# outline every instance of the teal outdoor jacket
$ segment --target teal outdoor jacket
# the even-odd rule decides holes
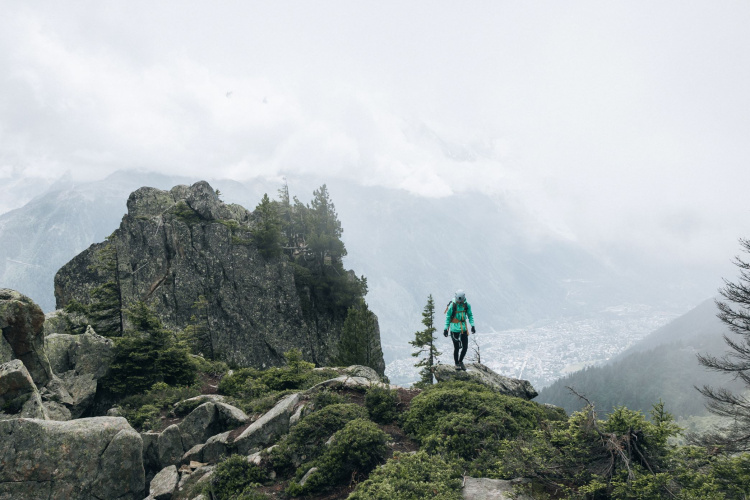
[[[468,332],[470,329],[466,323],[467,318],[470,325],[474,327],[474,320],[470,304],[468,302],[456,304],[457,309],[452,323],[451,318],[454,301],[454,299],[448,307],[446,311],[445,325],[444,329],[448,329],[451,333]]]

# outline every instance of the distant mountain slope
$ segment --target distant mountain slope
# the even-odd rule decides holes
[[[724,375],[712,372],[699,365],[696,356],[697,352],[720,354],[727,351],[722,335],[730,332],[716,317],[716,308],[712,298],[649,335],[606,366],[590,367],[563,377],[541,391],[536,401],[560,405],[569,412],[581,409],[585,403],[566,388],[571,387],[595,403],[598,409],[609,412],[616,406],[624,406],[647,413],[653,404],[661,400],[665,402],[667,410],[678,416],[706,415],[703,398],[693,387],[703,385],[726,386],[738,389],[742,387]]]

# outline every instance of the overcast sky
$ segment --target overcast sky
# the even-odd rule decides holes
[[[138,168],[205,177],[226,177],[244,180],[314,171],[412,191],[420,196],[445,196],[457,191],[473,190],[513,197],[550,224],[595,248],[630,248],[690,263],[727,262],[738,249],[737,237],[749,237],[750,129],[750,3],[743,1],[480,2],[398,1],[201,2],[193,1],[32,2],[3,0],[0,21],[0,195],[10,199],[9,187],[21,177],[51,178],[70,170],[77,179],[99,178],[116,169]]]

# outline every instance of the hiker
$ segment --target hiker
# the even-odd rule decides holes
[[[470,304],[466,300],[465,293],[461,290],[457,290],[453,300],[449,303],[446,309],[445,329],[443,333],[446,338],[449,334],[449,328],[454,347],[454,358],[456,370],[466,370],[463,360],[468,348],[468,326],[471,325],[471,333],[476,333],[475,329],[473,316]]]

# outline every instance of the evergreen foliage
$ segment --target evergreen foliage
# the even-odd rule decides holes
[[[335,362],[343,367],[357,364],[375,368],[382,357],[382,352],[379,348],[377,322],[375,315],[371,312],[363,299],[359,299],[357,303],[350,307],[343,325],[338,357]]]
[[[724,280],[725,285],[720,292],[725,301],[717,301],[718,317],[738,338],[733,339],[725,334],[724,339],[730,351],[722,357],[707,355],[698,355],[701,364],[714,371],[730,374],[744,384],[746,390],[750,390],[750,263],[737,256],[734,262],[739,269],[739,277],[737,283]],[[750,451],[750,399],[745,395],[736,393],[726,388],[715,388],[705,385],[698,390],[706,397],[708,410],[716,415],[732,418],[733,424],[698,439],[701,443],[718,445],[729,451]],[[743,251],[750,254],[750,240],[741,238],[740,243]]]
[[[398,396],[396,391],[380,386],[373,386],[368,388],[365,394],[365,406],[367,409],[371,420],[381,424],[389,424],[396,418],[397,414]]]
[[[517,398],[501,395],[486,386],[473,382],[455,381],[436,384],[426,389],[412,400],[410,407],[401,420],[402,428],[422,446],[427,453],[439,454],[462,463],[472,474],[484,474],[504,439],[510,439],[537,427],[548,417],[540,405]]]
[[[215,356],[209,320],[209,312],[210,304],[204,295],[199,295],[198,299],[193,303],[192,307],[197,313],[191,316],[190,324],[186,327],[182,333],[183,340],[187,343],[193,353],[207,358],[211,360],[215,360]]]
[[[268,480],[267,476],[261,468],[247,461],[247,458],[241,455],[232,455],[218,463],[206,488],[206,492],[213,498],[217,500],[233,500],[246,499],[254,498],[252,490]]]
[[[462,499],[461,488],[461,471],[455,464],[447,462],[439,456],[431,455],[422,450],[414,454],[395,453],[393,458],[387,461],[385,465],[374,470],[367,480],[359,484],[356,490],[349,496],[347,500],[377,500],[388,499],[411,500],[421,500],[428,498],[435,500],[458,500]]]
[[[118,257],[116,247],[109,238],[94,254],[93,261],[89,270],[98,274],[105,282],[91,289],[90,300],[87,306],[83,306],[82,312],[87,316],[93,328],[98,334],[108,337],[120,337],[123,331],[122,301],[117,267]]]
[[[116,339],[115,352],[108,376],[103,381],[106,388],[116,395],[122,396],[144,392],[158,382],[164,382],[170,385],[191,385],[196,379],[196,365],[190,358],[188,349],[176,341],[174,334],[165,328],[152,309],[142,302],[138,302],[125,312],[133,329],[126,330],[123,336]]]
[[[587,499],[631,499],[654,500],[666,498],[694,499],[745,498],[750,491],[750,483],[746,482],[749,473],[741,467],[749,463],[747,455],[729,459],[709,455],[703,448],[670,446],[669,439],[681,432],[660,403],[652,409],[650,422],[643,414],[620,407],[610,414],[606,420],[597,420],[593,406],[587,406],[583,411],[574,413],[568,420],[552,422],[502,443],[495,458],[496,467],[487,475],[507,479],[518,477],[532,478],[534,486],[543,490],[554,498]]]
[[[261,254],[266,258],[274,258],[280,256],[282,252],[282,243],[281,220],[279,216],[276,204],[271,201],[266,193],[254,211],[257,221],[251,232],[254,241]]]
[[[408,342],[417,349],[411,356],[418,357],[425,355],[413,366],[418,367],[423,367],[420,371],[421,381],[417,384],[424,385],[432,385],[434,382],[433,368],[436,363],[437,357],[441,355],[435,344],[436,339],[434,335],[436,330],[434,323],[435,310],[434,301],[431,293],[428,297],[427,303],[422,313],[422,323],[425,327],[425,330],[415,332],[415,340]]]
[[[288,474],[304,462],[313,460],[321,454],[324,449],[324,444],[333,434],[341,429],[351,420],[367,418],[367,411],[359,405],[353,404],[333,404],[324,407],[303,418],[278,445],[271,451],[271,458],[274,469],[283,474]]]
[[[388,436],[373,423],[365,419],[356,419],[349,422],[339,431],[332,436],[332,442],[316,460],[299,468],[295,480],[290,483],[286,492],[294,496],[327,490],[334,486],[348,482],[356,482],[364,479],[378,464],[383,462],[387,451]],[[316,471],[310,475],[304,485],[300,485],[298,481],[313,467],[317,467]]]

